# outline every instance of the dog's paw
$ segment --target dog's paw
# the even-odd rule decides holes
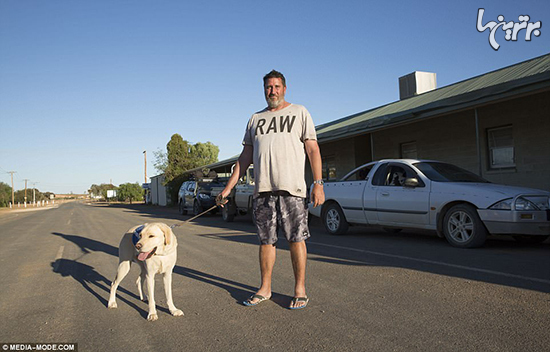
[[[182,316],[184,315],[183,311],[182,311],[178,309],[171,311],[171,314],[174,316]]]
[[[108,304],[108,308],[111,309],[116,309],[117,307],[117,303],[115,302],[109,302]]]
[[[158,315],[155,313],[149,313],[147,319],[149,321],[154,321],[158,320]]]

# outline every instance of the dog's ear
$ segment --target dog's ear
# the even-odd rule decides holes
[[[174,236],[171,228],[165,224],[162,223],[162,224],[161,228],[164,234],[164,239],[165,237],[164,244],[166,245],[170,245],[172,242],[172,236]]]

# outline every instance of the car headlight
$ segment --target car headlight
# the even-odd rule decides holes
[[[511,204],[513,199],[511,198],[509,198],[496,203],[493,205],[489,207],[489,209],[496,210],[511,210]]]
[[[520,197],[520,198],[517,199],[515,205],[515,209],[521,211],[528,211],[539,210],[539,209],[535,204],[528,200]]]
[[[520,211],[529,211],[540,210],[534,203],[524,198],[521,197],[516,200],[515,205],[515,210]],[[504,200],[500,201],[489,207],[489,209],[496,210],[511,210],[512,206],[513,198],[509,198]]]
[[[199,193],[198,196],[201,199],[206,200],[210,198],[210,196],[206,194]]]

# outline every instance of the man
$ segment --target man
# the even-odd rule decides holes
[[[255,185],[253,208],[260,245],[259,255],[260,259],[261,285],[257,292],[242,304],[252,307],[271,298],[271,279],[276,256],[276,244],[278,237],[278,232],[286,237],[289,243],[295,280],[294,297],[289,305],[289,309],[301,309],[306,307],[309,301],[305,286],[305,277],[307,254],[306,239],[310,237],[307,222],[307,205],[305,200],[307,193],[305,178],[305,156],[308,156],[315,181],[311,195],[314,206],[323,205],[324,197],[322,174],[322,162],[314,125],[309,113],[303,106],[285,102],[286,86],[285,77],[279,72],[273,70],[264,77],[264,92],[268,106],[263,110],[254,114],[249,121],[243,141],[243,149],[227,185],[218,198],[220,204],[227,202],[225,199],[250,165],[254,163]]]

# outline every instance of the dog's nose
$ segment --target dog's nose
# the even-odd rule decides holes
[[[140,250],[142,246],[142,244],[138,242],[135,246],[136,248],[136,249]]]

